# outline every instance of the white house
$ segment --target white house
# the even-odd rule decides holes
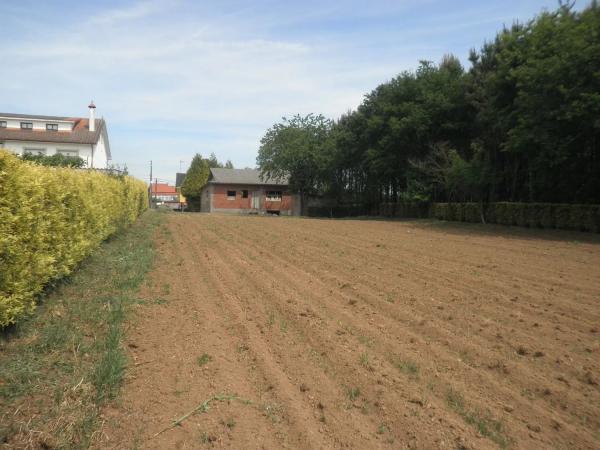
[[[95,119],[95,106],[92,102],[89,106],[89,118],[60,117],[9,113],[0,113],[0,147],[21,155],[25,153],[51,155],[58,153],[67,156],[79,156],[85,161],[88,168],[107,168],[108,161],[112,160],[106,124],[104,119]]]

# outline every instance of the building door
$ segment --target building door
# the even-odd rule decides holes
[[[253,191],[252,194],[252,206],[251,204],[252,209],[260,210],[260,195],[261,191]]]

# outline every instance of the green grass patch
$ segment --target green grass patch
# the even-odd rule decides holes
[[[207,364],[211,361],[212,361],[212,357],[209,355],[205,353],[203,354],[197,358],[197,364],[201,367]]]
[[[493,441],[501,448],[509,448],[511,442],[506,433],[502,422],[492,418],[489,412],[484,412],[474,409],[469,408],[466,403],[462,394],[454,390],[449,390],[446,399],[448,406],[462,417],[466,423],[476,428],[481,435],[486,437]]]
[[[408,360],[394,359],[392,362],[394,366],[400,371],[405,374],[413,377],[417,377],[419,373],[419,369],[416,363],[412,361]]]
[[[352,387],[354,388],[347,388],[346,392],[349,400],[353,402],[354,401],[359,398],[359,397],[361,393],[360,388],[356,387]]]
[[[163,219],[163,214],[148,211],[128,229],[118,233],[105,242],[69,277],[58,282],[40,298],[40,305],[34,314],[11,329],[5,330],[0,334],[0,344],[3,350],[0,359],[0,409],[6,413],[0,418],[0,441],[15,447],[26,445],[44,447],[52,443],[51,448],[87,448],[96,429],[99,408],[118,394],[127,365],[127,358],[122,346],[123,324],[130,306],[139,303],[136,294],[152,265],[154,257],[153,234]]]

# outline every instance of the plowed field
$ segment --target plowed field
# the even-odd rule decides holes
[[[128,327],[126,342],[131,359],[119,406],[106,411],[98,446],[104,448],[316,448],[418,448],[422,449],[549,448],[600,448],[600,241],[597,236],[418,221],[408,222],[247,217],[198,214],[171,214],[157,241],[160,257]]]

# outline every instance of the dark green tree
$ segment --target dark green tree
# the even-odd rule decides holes
[[[300,194],[302,208],[304,209],[307,195],[318,191],[322,183],[323,167],[324,156],[329,153],[327,147],[331,141],[329,137],[333,126],[333,122],[321,115],[310,114],[306,116],[296,115],[290,119],[284,118],[282,122],[272,126],[261,140],[261,144],[257,159],[257,164],[265,181],[289,178],[290,188]]]
[[[201,193],[202,189],[207,183],[209,175],[209,166],[207,160],[202,158],[200,154],[196,154],[192,160],[190,167],[187,172],[185,179],[181,187],[181,192],[186,198],[188,205],[188,209],[191,211],[200,211],[201,203]]]

